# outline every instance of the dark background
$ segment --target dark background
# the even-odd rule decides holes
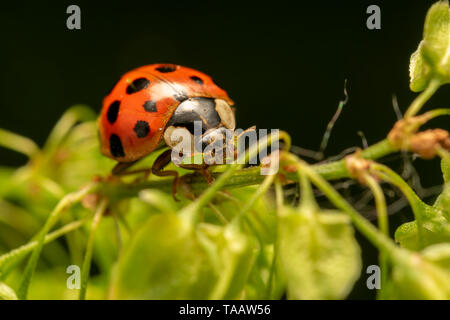
[[[238,126],[244,128],[255,125],[261,128],[280,128],[290,133],[295,145],[317,150],[325,128],[343,94],[344,79],[348,79],[349,101],[335,127],[326,155],[334,155],[351,146],[361,146],[361,139],[356,132],[363,131],[370,145],[384,138],[396,119],[392,104],[392,94],[397,95],[400,107],[403,112],[416,95],[409,90],[408,68],[410,55],[416,48],[421,38],[425,13],[433,1],[321,1],[311,2],[297,1],[295,5],[280,1],[263,2],[203,1],[173,1],[145,1],[95,2],[71,1],[7,4],[2,3],[0,10],[1,57],[0,62],[0,126],[32,138],[41,145],[55,122],[68,107],[77,103],[87,104],[99,112],[102,99],[124,72],[142,65],[163,62],[174,63],[198,69],[212,76],[229,94],[236,103]],[[430,186],[441,183],[438,161],[419,161],[414,162],[420,170],[423,185]],[[81,7],[81,30],[67,30],[66,25],[66,7],[74,3]],[[366,25],[366,9],[372,3],[381,7],[381,30],[367,30]],[[443,87],[428,104],[434,107],[448,107],[450,103],[450,87]],[[25,163],[26,158],[0,148],[0,165],[16,165]],[[352,294],[354,298],[372,297],[362,281]],[[370,246],[364,245],[365,264],[376,263],[376,256]],[[449,129],[448,118],[435,121],[431,125]]]

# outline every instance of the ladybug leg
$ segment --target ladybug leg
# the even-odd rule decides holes
[[[209,165],[205,164],[188,164],[184,165],[179,165],[179,167],[186,169],[193,170],[198,173],[199,173],[204,176],[209,185],[210,184],[215,181],[214,180],[213,176],[211,174],[208,169]]]
[[[203,175],[208,183],[208,184],[212,184],[214,182],[214,178],[213,177],[207,168],[202,168],[198,170],[199,173]]]
[[[169,170],[163,171],[164,167],[168,165],[171,161],[171,154],[172,150],[170,149],[164,152],[159,156],[158,157],[153,164],[151,171],[154,175],[161,177],[169,176],[173,176],[174,178],[173,184],[172,187],[172,195],[175,201],[179,201],[176,197],[177,190],[178,188],[179,176],[178,172],[173,170]]]
[[[144,180],[147,180],[151,172],[151,169],[147,168],[138,169],[134,170],[128,170],[127,172],[127,169],[134,165],[137,161],[133,161],[135,162],[123,163],[119,163],[114,167],[112,171],[112,175],[115,176],[119,177],[121,176],[132,175],[140,173],[144,173]]]
[[[251,126],[253,127],[250,127],[245,130],[238,135],[234,135],[234,144],[233,148],[234,152],[234,160],[236,160],[238,155],[237,152],[239,151],[236,148],[236,147],[238,144],[239,140],[242,136],[248,132],[254,131],[256,130],[256,126]]]
[[[236,140],[237,139],[241,138],[244,134],[251,131],[255,131],[256,130],[256,126],[255,125],[253,126],[248,128],[238,135],[236,136]]]
[[[112,175],[116,176],[120,176],[123,175],[129,167],[133,166],[137,161],[133,161],[135,162],[127,162],[121,163],[119,162],[112,170]]]

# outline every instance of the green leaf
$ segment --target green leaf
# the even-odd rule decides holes
[[[195,234],[193,226],[188,221],[173,214],[169,213],[153,216],[138,230],[120,258],[113,279],[111,294],[111,298],[116,299],[207,299],[215,282],[214,271],[203,248],[199,243]]]
[[[331,211],[313,211],[303,210],[299,211],[285,206],[279,213],[278,246],[278,262],[286,280],[288,299],[340,299],[345,297],[350,291],[360,274],[361,266],[360,248],[357,242],[348,216],[339,212]]]
[[[18,299],[14,290],[1,281],[0,283],[0,300],[16,300]]]

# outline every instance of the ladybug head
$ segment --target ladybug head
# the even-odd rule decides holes
[[[206,146],[219,142],[219,136],[225,148],[228,142],[226,139],[232,138],[236,126],[234,112],[230,105],[223,99],[200,97],[196,97],[182,101],[174,112],[167,125],[164,135],[164,141],[170,148],[180,147],[180,143],[189,141],[191,149],[200,152],[199,147],[204,150]],[[184,144],[183,148],[187,147]]]

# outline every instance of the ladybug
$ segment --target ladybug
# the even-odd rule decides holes
[[[165,146],[170,147],[156,159],[150,172],[158,176],[175,176],[173,192],[175,195],[178,176],[176,171],[161,170],[171,162],[171,149],[178,143],[170,137],[175,128],[183,130],[194,136],[194,121],[201,121],[201,133],[206,137],[211,131],[223,129],[235,130],[234,103],[225,91],[215,84],[209,76],[194,69],[172,64],[152,64],[135,69],[124,74],[108,95],[104,98],[101,113],[99,119],[99,131],[102,154],[117,161],[118,165],[113,169],[113,175],[121,175],[125,173],[127,168],[153,151]],[[204,163],[199,165],[177,165],[190,169],[199,170],[210,182],[211,178],[206,169],[208,165]]]

